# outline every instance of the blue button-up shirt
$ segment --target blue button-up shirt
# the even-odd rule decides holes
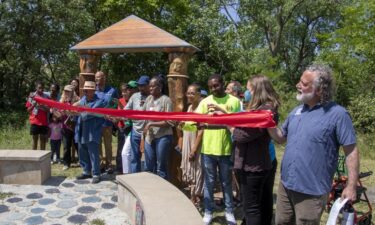
[[[338,152],[340,145],[344,146],[351,145],[356,143],[356,136],[350,116],[346,110],[342,107],[333,102],[323,105],[317,105],[310,109],[307,105],[302,105],[295,108],[289,115],[282,127],[283,135],[287,138],[287,142],[285,151],[281,166],[281,181],[286,188],[297,192],[313,195],[322,195],[327,193],[331,190],[332,179],[337,166]]]
[[[92,142],[100,143],[101,136],[102,132],[102,128],[105,120],[101,115],[97,115],[89,114],[84,112],[79,115],[78,118],[75,129],[75,140],[77,143],[86,144]],[[87,101],[86,96],[82,97],[80,101],[80,106],[86,106],[90,108],[104,108],[105,104],[103,100],[101,99],[95,94],[93,101]]]
[[[105,105],[103,108],[112,108],[117,109],[117,105],[115,104],[114,99],[117,99],[118,101],[119,96],[117,90],[114,88],[110,86],[105,86],[104,89],[101,90],[97,87],[95,94],[101,99],[103,100]],[[105,123],[102,125],[106,127],[111,126],[113,125],[112,121],[108,120],[105,120]]]

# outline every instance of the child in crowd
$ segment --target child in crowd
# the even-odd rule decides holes
[[[60,151],[62,136],[62,129],[63,125],[61,120],[56,113],[53,113],[52,116],[52,120],[49,125],[50,131],[50,136],[51,156],[51,164],[55,163],[60,162]],[[54,158],[55,156],[55,160]]]

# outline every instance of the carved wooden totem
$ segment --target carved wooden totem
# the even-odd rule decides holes
[[[80,53],[80,74],[79,78],[80,84],[80,96],[82,96],[82,89],[85,81],[95,81],[95,73],[97,70],[97,62],[98,60],[101,55],[99,54],[86,53],[82,53],[81,55]]]
[[[190,55],[186,53],[170,53],[169,56],[170,65],[169,69],[168,80],[169,96],[173,103],[174,111],[179,112],[184,111],[186,104],[186,100],[185,93],[187,88],[188,80],[187,82],[188,77],[187,72],[188,63],[190,58]]]
[[[177,112],[181,112],[186,110],[186,98],[185,94],[187,89],[188,83],[188,77],[187,73],[188,63],[191,56],[187,53],[178,52],[176,53],[170,53],[169,56],[170,68],[169,66],[168,82],[169,96],[173,104],[173,111]],[[172,151],[170,162],[170,177],[173,184],[177,186],[181,186],[181,168],[180,170],[181,157],[176,151]],[[180,142],[182,142],[182,130],[176,130],[174,137],[175,143],[172,145],[175,146]]]

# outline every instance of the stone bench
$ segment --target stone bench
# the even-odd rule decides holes
[[[27,184],[40,185],[46,180],[51,177],[50,151],[30,150],[0,150],[0,183],[9,184]]]
[[[151,173],[143,172],[141,173],[129,174],[117,176],[116,178],[119,184],[118,187],[118,207],[127,214],[130,220],[133,225],[177,225],[196,225],[203,224],[201,215],[189,199],[178,189],[170,183],[158,176]]]

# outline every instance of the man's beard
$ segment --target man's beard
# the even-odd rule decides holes
[[[311,101],[314,97],[314,90],[313,92],[307,93],[297,93],[296,98],[297,100],[306,104],[307,102]]]

